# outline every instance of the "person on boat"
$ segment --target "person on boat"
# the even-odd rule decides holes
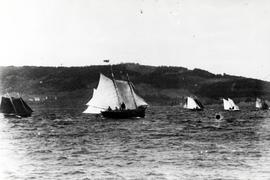
[[[116,105],[115,109],[117,112],[119,110],[117,106]]]
[[[124,102],[121,104],[121,110],[125,110],[126,108],[126,106]]]
[[[112,110],[110,106],[108,107],[108,111],[111,111]]]

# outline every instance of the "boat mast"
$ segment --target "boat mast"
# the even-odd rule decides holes
[[[10,100],[14,110],[17,115],[18,113],[14,104],[12,98],[9,94],[8,92],[7,94]]]
[[[119,94],[119,93],[115,80],[112,67],[112,64],[110,64],[110,67],[112,79],[116,92],[119,106],[120,108],[121,104]]]
[[[131,85],[128,74],[126,74],[128,82],[128,83],[132,96],[136,109],[137,109],[137,105],[135,99],[133,89],[131,86]]]

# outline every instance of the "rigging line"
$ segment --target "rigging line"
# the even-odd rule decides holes
[[[136,109],[137,107],[137,105],[135,99],[133,90],[131,86],[130,81],[128,74],[126,74],[128,82],[129,88],[130,88],[133,99]]]
[[[118,100],[119,107],[121,105],[119,93],[119,91],[116,83],[115,80],[112,68],[112,64],[111,67],[112,80],[116,91],[116,92]]]
[[[13,102],[12,98],[9,94],[8,92],[7,94],[10,100],[14,110],[17,115],[18,113]]]
[[[88,105],[95,108],[102,109],[106,110],[106,108],[96,106],[90,105]]]
[[[113,72],[112,65],[113,64],[111,64],[109,59],[105,60],[103,60],[103,62],[108,63],[110,63],[110,67],[112,79],[116,92],[117,97],[119,106],[119,108],[121,104],[120,99],[120,98],[117,85],[116,85]]]
[[[112,79],[116,92],[119,106],[119,108],[121,104],[120,99],[118,88],[116,84],[113,71],[111,62],[110,65],[110,67]],[[108,63],[111,61],[109,60],[104,60],[104,62]]]

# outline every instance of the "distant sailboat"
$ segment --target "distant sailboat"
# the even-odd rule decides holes
[[[100,77],[98,87],[93,89],[93,95],[91,99],[87,104],[88,108],[82,113],[101,114],[105,117],[110,118],[124,118],[141,117],[145,117],[145,111],[148,105],[144,100],[144,99],[137,95],[134,90],[132,83],[128,79],[128,81],[119,80],[115,80],[113,74],[111,79],[107,77],[100,73]]]
[[[266,104],[265,100],[258,98],[256,98],[255,106],[256,108],[264,110],[269,109],[269,107],[267,103]]]
[[[4,116],[24,117],[30,117],[33,111],[21,97],[9,97],[11,96],[5,97],[3,95],[1,99],[0,112],[4,114]]]
[[[228,98],[228,100],[224,99],[223,100],[224,110],[232,111],[236,111],[240,110],[238,106],[236,105],[232,99]]]
[[[186,101],[184,105],[185,110],[186,109],[193,110],[203,110],[204,108],[204,107],[200,101],[198,99],[190,97],[188,97],[187,96]]]

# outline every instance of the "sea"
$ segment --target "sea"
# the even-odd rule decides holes
[[[237,112],[224,112],[221,106],[208,106],[204,111],[190,111],[183,109],[179,106],[150,106],[147,110],[145,118],[137,119],[124,119],[120,120],[110,119],[105,119],[87,114],[82,114],[81,108],[67,107],[47,107],[40,106],[32,107],[35,111],[32,117],[19,119],[0,117],[0,179],[7,180],[90,180],[94,179],[123,180],[138,180],[142,179],[159,180],[173,179],[178,180],[263,180],[270,179],[270,111],[256,110],[252,106],[243,108]],[[217,115],[221,116],[218,120]]]

